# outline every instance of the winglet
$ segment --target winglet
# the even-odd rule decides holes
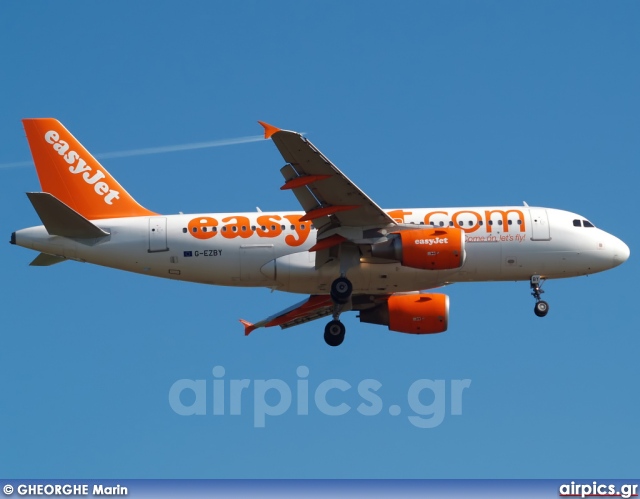
[[[280,131],[281,131],[281,129],[261,121],[258,121],[259,124],[264,127],[265,133],[265,139],[269,139],[274,134]]]
[[[245,331],[245,336],[247,336],[253,331],[258,328],[255,325],[245,320],[241,319],[238,320],[244,325]]]

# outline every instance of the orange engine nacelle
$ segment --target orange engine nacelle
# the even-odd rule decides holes
[[[465,256],[464,245],[464,232],[457,228],[432,228],[428,229],[405,230],[396,233],[386,242],[373,245],[371,249],[372,256],[400,261],[402,265],[414,268],[429,270],[437,270],[456,269],[463,265]]]
[[[444,332],[448,328],[449,306],[449,296],[442,294],[411,294],[407,295],[391,295],[386,302],[372,308],[360,311],[360,322],[387,325],[390,330],[404,333],[417,334],[430,334]]]

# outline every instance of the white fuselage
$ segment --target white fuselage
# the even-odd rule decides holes
[[[316,230],[306,222],[300,222],[301,212],[227,213],[122,218],[94,220],[93,223],[111,235],[100,239],[74,239],[49,235],[43,225],[15,232],[16,244],[52,255],[153,276],[215,285],[261,287],[306,294],[325,294],[340,271],[338,259],[316,269],[316,253],[307,251],[316,243]],[[629,257],[629,249],[621,240],[597,228],[584,225],[585,218],[570,212],[553,209],[519,206],[515,207],[490,207],[384,210],[400,223],[461,228],[465,233],[465,261],[461,268],[450,270],[421,270],[403,266],[399,263],[383,263],[365,260],[347,272],[356,293],[384,294],[427,289],[453,282],[529,280],[532,275],[554,278],[581,276],[607,270],[624,262]]]

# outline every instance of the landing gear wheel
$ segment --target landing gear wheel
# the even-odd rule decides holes
[[[337,304],[346,304],[351,296],[353,288],[352,284],[347,278],[343,277],[339,277],[332,282],[331,288],[330,295],[333,301]]]
[[[539,317],[543,317],[546,316],[549,310],[549,306],[547,302],[540,300],[535,304],[534,311],[535,315]]]
[[[345,336],[346,330],[345,326],[338,320],[332,320],[325,326],[324,337],[325,341],[328,345],[333,347],[338,346],[343,342]]]
[[[541,299],[541,294],[545,292],[541,288],[542,284],[545,280],[539,275],[532,275],[530,279],[530,287],[532,291],[531,294],[536,299],[536,303],[534,307],[534,311],[535,315],[539,317],[543,317],[547,315],[549,308],[549,304]]]

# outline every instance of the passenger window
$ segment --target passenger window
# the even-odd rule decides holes
[[[464,221],[460,221],[459,224],[461,227],[464,226]]]
[[[187,228],[183,228],[183,233],[187,233],[188,232]]]
[[[195,234],[198,230],[197,227],[193,227],[192,230]]]
[[[469,221],[468,224],[471,228],[473,225],[473,221]]]
[[[592,223],[586,220],[583,220],[584,226],[585,227],[592,228],[595,226]]]
[[[246,231],[246,226],[242,226],[242,231]]]
[[[512,220],[508,220],[508,225],[512,225]]]
[[[484,223],[481,219],[478,223],[481,227]]]
[[[300,228],[302,229],[300,230],[305,230],[305,224],[301,224]]]
[[[493,225],[493,221],[491,220],[489,220],[488,223],[488,225]]]
[[[444,226],[444,222],[442,220],[439,224],[441,227]]]
[[[574,219],[573,222],[573,226],[577,227],[581,227],[582,225],[580,220],[576,219]]]
[[[295,230],[295,226],[293,225],[290,226],[291,230]]]
[[[202,230],[203,232],[207,232],[207,227],[203,227]]]
[[[217,227],[213,227],[212,230],[213,232],[217,232]]]
[[[237,232],[237,227],[235,226],[233,226],[232,229],[233,232]]]
[[[276,226],[274,225],[272,225],[271,228],[272,231],[275,231],[276,230]]]
[[[222,228],[222,232],[226,232],[227,231],[227,227],[225,226],[223,227]]]
[[[262,225],[261,228],[262,231],[266,231],[266,226]]]
[[[519,219],[517,222],[518,225],[521,225],[522,224],[522,220]]]
[[[502,220],[498,220],[498,225],[503,225],[503,224]]]
[[[286,228],[286,226],[285,225],[281,225],[281,229],[284,231]]]
[[[255,231],[256,230],[256,226],[254,225],[252,225],[251,228],[252,231]]]
[[[454,225],[453,221],[449,221],[449,226],[453,226]]]

